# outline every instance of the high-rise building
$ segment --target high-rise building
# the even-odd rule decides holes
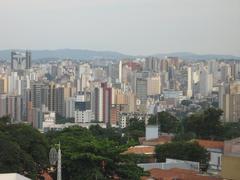
[[[135,112],[136,110],[136,95],[134,93],[130,92],[127,94],[127,100],[128,110],[126,111],[131,112]]]
[[[112,88],[107,85],[109,84],[105,83],[101,83],[101,87],[103,88],[103,119],[104,123],[110,123],[111,113],[112,97]]]
[[[49,82],[48,89],[48,103],[47,107],[48,105],[48,110],[51,111],[55,111],[56,104],[55,106],[56,100],[56,87],[55,83],[51,82],[50,84]]]
[[[187,89],[187,97],[190,98],[193,96],[192,85],[193,81],[192,74],[192,68],[190,67],[188,67],[187,71],[188,69],[188,74]]]
[[[75,108],[74,115],[76,124],[77,123],[88,123],[92,121],[93,121],[93,114],[91,108],[91,104],[89,100],[89,99],[86,98],[84,94],[82,95],[77,95],[75,101]]]
[[[0,93],[8,93],[8,80],[7,75],[3,74],[2,76],[0,73]]]
[[[42,110],[39,108],[32,108],[32,123],[33,127],[38,129],[42,129],[43,127],[44,114]]]
[[[112,96],[112,87],[108,87],[110,86],[106,83],[108,82],[100,83],[102,84],[96,87],[95,87],[92,93],[91,103],[92,107],[92,111],[94,112],[95,120],[95,121],[107,123],[110,123],[111,114]]]
[[[0,93],[4,93],[4,80],[0,78]]]
[[[200,95],[203,97],[206,97],[210,95],[211,95],[212,90],[213,86],[213,78],[212,74],[209,74],[207,70],[204,68],[203,67],[200,73],[199,84]]]
[[[147,100],[147,86],[148,88],[147,83],[147,79],[145,78],[136,78],[136,94],[137,98],[139,98],[141,102],[141,104],[145,104]]]
[[[144,68],[146,71],[159,72],[160,68],[160,59],[159,59],[155,57],[147,57],[145,60],[145,65],[144,63],[145,67]]]
[[[111,110],[111,120],[110,118],[111,123],[110,121],[111,125],[113,125],[114,126],[115,124],[116,126],[119,120],[120,116],[119,112],[120,114],[120,105],[112,105]]]
[[[91,74],[91,69],[90,64],[86,63],[82,64],[81,63],[78,67],[78,77],[79,77],[83,74],[87,75],[85,74]]]
[[[32,82],[31,85],[31,101],[29,101],[27,105],[29,110],[31,107],[31,111],[28,114],[28,122],[32,123],[33,127],[40,129],[42,129],[43,121],[43,116],[44,112],[48,110],[47,108],[48,104],[48,85],[45,84],[40,82]]]
[[[8,110],[8,114],[11,118],[13,123],[18,123],[22,121],[22,100],[21,96],[8,96],[8,104],[7,102],[8,108],[7,106]]]
[[[227,64],[224,64],[221,68],[221,81],[224,82],[229,82],[229,81],[231,77],[231,66]]]
[[[95,87],[92,93],[91,104],[92,110],[94,114],[94,117],[95,121],[99,122],[103,122],[103,88],[101,87]]]
[[[12,51],[11,54],[11,69],[14,71],[30,69],[31,67],[31,53],[30,51],[22,52],[16,51]]]
[[[157,95],[161,94],[161,81],[160,76],[154,76],[156,77],[151,77],[147,78],[147,95]]]
[[[222,108],[224,112],[224,121],[229,122],[236,122],[240,120],[240,81],[233,81],[228,85],[227,85],[224,93],[219,94],[220,98],[222,98],[223,102],[224,103],[221,103]]]
[[[120,105],[127,104],[127,97],[125,93],[120,89],[114,88],[112,88],[112,104],[116,104]]]
[[[74,118],[75,104],[75,97],[68,97],[67,99],[66,97],[65,104],[65,117],[68,118]]]
[[[111,79],[111,83],[118,83],[120,82],[119,77],[120,74],[121,76],[120,69],[122,66],[120,65],[120,61],[118,64],[118,62],[116,63],[110,63],[108,64],[107,77],[109,77]]]
[[[161,92],[165,89],[169,89],[170,85],[169,84],[169,79],[168,74],[169,76],[168,72],[164,71],[160,73],[161,85]]]
[[[160,61],[160,72],[167,72],[168,70],[168,63],[167,59],[164,59]]]
[[[7,116],[8,114],[8,98],[7,94],[0,94],[0,117]]]
[[[74,97],[76,94],[76,88],[73,86],[72,85],[69,81],[66,85],[65,83],[64,90],[64,99],[71,98],[69,97]]]
[[[64,87],[57,87],[55,91],[56,91],[55,93],[55,97],[54,102],[55,106],[54,110],[56,114],[63,116],[65,115],[64,108]]]
[[[42,89],[44,86],[44,84],[40,82],[32,82],[31,87],[31,96],[32,108],[37,108],[41,109],[42,107],[42,100],[43,98]]]
[[[19,77],[17,73],[18,72],[11,72],[11,73],[8,77],[8,94],[15,95],[17,95],[19,82]]]
[[[122,83],[122,65],[123,67],[122,62],[121,60],[119,63],[119,72],[118,79],[119,77],[119,82]]]

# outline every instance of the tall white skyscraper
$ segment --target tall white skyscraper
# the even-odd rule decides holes
[[[122,61],[120,61],[119,64],[119,82],[122,82]]]
[[[188,77],[187,92],[187,97],[191,98],[193,96],[192,85],[193,80],[192,73],[192,67],[188,67]]]
[[[31,67],[31,52],[29,51],[24,52],[12,51],[11,54],[11,69],[15,71],[16,70],[21,70],[30,69]]]
[[[208,73],[209,72],[205,69],[207,68],[202,68],[200,74],[199,87],[200,85],[200,95],[204,97],[209,96],[211,94],[213,86],[213,75]]]

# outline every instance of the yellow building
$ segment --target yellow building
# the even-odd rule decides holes
[[[161,93],[161,83],[160,76],[155,76],[157,77],[151,77],[147,78],[147,95],[157,95]]]
[[[224,120],[227,122],[237,122],[240,118],[240,81],[232,81],[226,88],[225,93],[222,94],[222,101],[223,103],[221,108],[223,109],[224,113]]]
[[[0,93],[8,93],[8,80],[7,76],[3,74],[2,76],[0,73]]]
[[[127,95],[127,100],[128,108],[128,112],[135,112],[136,110],[136,95],[134,93],[130,93],[130,91]]]
[[[224,179],[229,180],[240,180],[240,155],[239,153],[237,154],[227,154],[222,156],[222,170],[221,175]]]
[[[119,105],[123,105],[127,104],[127,95],[120,89],[112,88],[112,104]]]

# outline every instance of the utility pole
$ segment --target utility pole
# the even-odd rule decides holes
[[[58,155],[57,168],[57,180],[62,180],[61,173],[61,154],[60,143],[60,141],[58,145],[59,145],[58,151]]]
[[[49,160],[50,164],[55,166],[57,162],[57,180],[62,180],[61,173],[61,154],[60,141],[59,144],[55,144],[55,146],[58,145],[58,152],[54,147],[50,149],[49,156]]]

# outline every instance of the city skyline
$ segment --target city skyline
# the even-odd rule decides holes
[[[19,49],[23,48],[32,49],[61,49],[65,48],[76,49],[107,50],[120,52],[125,54],[136,55],[149,55],[158,53],[181,52],[192,52],[200,54],[228,54],[238,56],[240,55],[239,42],[240,37],[239,33],[240,27],[239,23],[240,19],[240,14],[238,10],[240,6],[240,1],[234,0],[230,2],[225,0],[221,1],[196,1],[182,0],[181,2],[174,0],[150,1],[143,0],[139,1],[133,0],[129,1],[105,0],[100,2],[96,0],[86,1],[69,1],[63,0],[50,2],[45,0],[34,2],[27,0],[18,1],[14,0],[8,1],[4,0],[0,2],[0,22],[3,23],[0,35],[1,42],[0,49]]]
[[[0,179],[9,180],[29,179],[62,180],[90,180],[94,179],[119,180],[179,179],[184,180],[240,180],[240,88],[240,0],[91,0],[0,0],[0,7],[0,160]]]

